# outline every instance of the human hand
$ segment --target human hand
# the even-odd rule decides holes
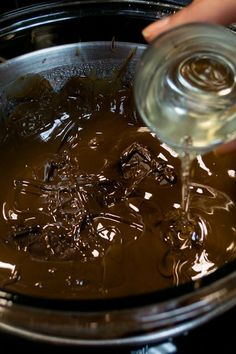
[[[142,33],[144,37],[147,42],[151,42],[156,36],[163,32],[173,28],[180,25],[192,22],[202,22],[217,23],[223,25],[227,25],[236,21],[236,0],[194,0],[192,3],[176,13],[170,16],[164,18],[160,20],[156,21],[145,28]]]

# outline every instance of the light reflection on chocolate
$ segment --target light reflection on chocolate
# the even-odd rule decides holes
[[[234,170],[235,153],[217,157],[213,153],[197,159],[192,165],[190,212],[198,231],[187,230],[183,219],[174,220],[175,226],[171,234],[165,227],[165,218],[170,218],[173,210],[179,210],[181,200],[180,163],[176,155],[165,144],[161,144],[139,121],[135,112],[131,87],[116,78],[115,82],[110,80],[75,77],[68,80],[60,92],[55,92],[46,80],[31,76],[31,80],[36,80],[38,88],[31,97],[28,85],[35,87],[35,83],[27,79],[23,82],[25,90],[21,91],[20,97],[16,96],[17,104],[6,121],[7,134],[0,149],[1,184],[0,199],[2,210],[0,221],[1,238],[0,243],[0,286],[31,295],[64,298],[89,298],[121,296],[148,292],[169,287],[200,278],[235,258],[236,252],[235,198],[235,178],[230,171]],[[6,270],[4,264],[11,264],[10,268]]]

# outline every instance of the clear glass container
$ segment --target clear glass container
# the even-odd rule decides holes
[[[135,88],[136,104],[144,121],[157,135],[160,139],[178,151],[188,150],[196,154],[206,153],[221,144],[233,140],[236,135],[236,85],[235,81],[236,73],[235,47],[236,43],[235,35],[225,28],[211,24],[194,23],[185,25],[165,33],[158,37],[144,53],[137,69]],[[186,145],[187,140],[191,140],[190,145]]]
[[[92,347],[117,346],[134,346],[160,342],[167,339],[185,332],[208,321],[233,307],[236,303],[236,262],[232,262],[199,281],[185,284],[178,287],[149,294],[108,300],[58,300],[37,298],[0,290],[0,330],[32,339],[54,343],[79,345]],[[76,48],[86,42],[110,41],[114,35],[118,42],[135,43],[141,52],[144,48],[144,44],[141,34],[141,29],[155,19],[178,10],[179,6],[171,6],[161,2],[143,1],[123,1],[83,1],[48,3],[37,5],[6,14],[0,18],[0,40],[1,58],[13,60],[5,63],[0,78],[0,87],[4,86],[16,73],[39,72],[53,66],[71,62],[71,52],[75,53]],[[104,50],[102,56],[94,58],[100,62],[104,62]],[[42,61],[42,53],[48,55],[50,60]],[[104,42],[105,52],[109,58],[108,45]],[[122,53],[127,52],[129,45],[124,44]],[[91,46],[87,45],[87,50],[91,55]],[[119,55],[114,59],[119,62],[121,58]],[[63,52],[63,58],[56,54]],[[73,54],[73,63],[77,59]],[[43,50],[39,54],[38,49]]]

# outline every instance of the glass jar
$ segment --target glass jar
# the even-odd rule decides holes
[[[236,136],[236,111],[235,107],[236,95],[235,77],[236,73],[235,47],[236,41],[235,35],[228,30],[220,26],[211,24],[194,23],[181,26],[158,37],[145,52],[140,61],[137,71],[135,86],[136,103],[143,120],[158,137],[174,149],[181,152],[186,151],[196,154],[201,154],[212,150],[221,144],[233,140]],[[192,142],[186,146],[187,140]]]
[[[134,346],[157,343],[185,332],[203,323],[233,307],[236,303],[236,262],[232,262],[199,281],[179,286],[179,287],[148,294],[108,300],[60,300],[37,298],[6,291],[2,289],[0,293],[0,329],[10,333],[32,339],[54,343],[79,345],[93,347],[123,346],[127,345]],[[0,77],[0,87],[5,86],[13,73],[15,67],[18,73],[39,72],[55,65],[59,66],[63,63],[70,63],[72,53],[79,43],[101,41],[110,41],[113,35],[118,42],[137,43],[140,52],[144,49],[141,29],[155,19],[178,10],[178,6],[168,5],[163,2],[127,1],[119,1],[83,1],[48,3],[33,6],[6,14],[0,18],[0,44],[2,61],[12,58],[16,66],[11,66],[11,61],[9,61],[10,69]],[[38,55],[37,49],[45,50],[45,54],[50,54],[50,61],[41,61],[42,57]],[[59,44],[62,51],[66,48],[64,57],[59,59],[56,48]],[[126,52],[128,44],[122,47]],[[63,44],[72,46],[63,48]],[[28,60],[33,55],[34,61]],[[13,59],[21,55],[20,59]],[[100,60],[105,60],[103,55]]]

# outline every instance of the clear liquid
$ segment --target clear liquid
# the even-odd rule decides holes
[[[192,153],[201,154],[210,151],[220,144],[232,139],[235,135],[236,123],[236,90],[234,82],[235,74],[229,63],[222,62],[222,59],[211,55],[208,56],[202,53],[184,60],[182,57],[176,62],[172,62],[170,68],[163,65],[154,74],[148,85],[147,93],[143,97],[140,104],[142,117],[151,130],[155,132],[160,139],[178,151],[183,151],[186,136],[191,136],[192,144],[187,150]]]
[[[154,74],[149,84],[146,96],[143,97],[141,105],[142,108],[141,113],[144,120],[152,131],[156,133],[161,140],[168,144],[178,152],[181,162],[182,197],[181,206],[182,211],[181,217],[183,224],[191,223],[190,235],[194,226],[191,222],[191,217],[189,214],[190,192],[190,166],[197,153],[204,153],[211,150],[218,145],[221,144],[234,134],[236,104],[232,101],[236,94],[234,79],[235,75],[234,70],[230,63],[220,56],[215,54],[198,53],[196,54],[190,54],[187,58],[169,59],[169,65],[162,65]],[[174,227],[170,220],[170,228]]]
[[[221,202],[221,193],[212,190],[208,202],[204,196],[205,189],[200,187],[195,190],[200,194],[197,204],[193,197],[194,183],[190,168],[192,162],[195,157],[209,152],[221,144],[233,140],[236,136],[236,90],[235,79],[236,75],[235,44],[235,39],[229,32],[216,27],[207,28],[203,25],[196,24],[178,28],[175,32],[168,32],[156,39],[146,52],[138,68],[135,84],[135,93],[136,103],[142,118],[145,123],[158,137],[162,141],[178,153],[181,161],[181,170],[180,175],[182,184],[181,204],[167,210],[164,219],[162,232],[164,240],[172,247],[165,259],[165,269],[170,262],[173,267],[176,285],[179,283],[179,273],[186,273],[184,255],[187,249],[191,250],[196,249],[199,256],[199,250],[211,232],[218,217],[212,223],[208,223],[208,216],[215,211],[210,205],[216,195],[222,208],[228,211],[228,206],[224,206]],[[204,251],[199,258],[199,264],[207,261],[209,268],[213,270],[214,266],[209,261],[209,254]],[[179,255],[179,260],[174,259],[173,255],[176,251]],[[205,213],[202,218],[200,210]],[[199,265],[193,267],[198,270]]]
[[[182,190],[182,194],[181,207],[183,211],[187,218],[189,207],[189,203],[190,195],[189,197],[190,191],[190,169],[192,160],[189,154],[184,154],[181,158],[180,156],[181,164],[181,170]]]

